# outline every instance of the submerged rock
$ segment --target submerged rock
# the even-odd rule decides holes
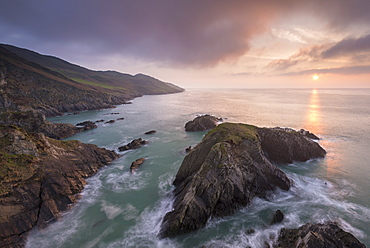
[[[152,130],[144,133],[146,134],[147,135],[148,135],[156,133],[156,130]]]
[[[279,237],[276,245],[273,246],[276,248],[296,248],[294,247],[316,248],[366,248],[366,246],[358,240],[351,234],[341,229],[338,224],[333,222],[322,224],[311,224],[309,223],[302,226],[297,229],[287,229],[285,228],[281,229]]]
[[[143,138],[140,138],[136,139],[127,144],[127,145],[119,147],[118,149],[120,152],[132,149],[136,149],[148,143],[148,141],[144,140],[141,139]]]
[[[163,220],[159,237],[172,237],[193,231],[204,227],[210,217],[220,217],[232,214],[242,207],[248,205],[256,197],[266,198],[274,189],[290,190],[291,182],[283,172],[266,158],[265,154],[274,154],[276,147],[272,145],[265,145],[269,140],[277,146],[285,146],[290,154],[286,158],[301,159],[306,157],[299,154],[303,151],[294,147],[304,148],[309,150],[304,152],[310,154],[316,154],[311,150],[322,149],[318,144],[305,138],[299,134],[276,131],[243,124],[224,123],[210,131],[196,147],[185,157],[173,183],[175,187],[174,193],[176,197],[173,206],[173,211],[167,213]],[[271,161],[275,162],[274,156],[270,156]],[[280,132],[277,134],[270,134],[270,132]]]
[[[222,119],[209,115],[202,115],[204,116],[199,116],[194,119],[195,120],[190,121],[185,124],[185,131],[203,131],[210,130],[218,125],[218,123],[222,121]]]
[[[43,228],[49,223],[58,218],[61,212],[66,210],[75,202],[86,183],[85,178],[94,175],[99,169],[120,156],[114,152],[101,148],[95,145],[82,143],[78,141],[60,141],[46,137],[44,134],[27,132],[23,129],[8,125],[0,125],[0,157],[2,172],[0,179],[0,247],[23,247],[27,232],[36,227]]]

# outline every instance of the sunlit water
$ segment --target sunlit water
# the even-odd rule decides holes
[[[115,150],[120,146],[140,137],[150,142],[140,149],[123,152],[122,157],[90,179],[77,204],[58,221],[41,231],[35,230],[29,237],[27,247],[199,247],[203,245],[214,247],[262,247],[266,242],[271,244],[282,227],[297,227],[307,222],[339,221],[344,229],[352,233],[370,248],[370,162],[369,158],[370,132],[370,90],[292,90],[280,89],[275,90],[189,90],[183,93],[170,95],[146,96],[134,100],[133,104],[121,105],[114,109],[83,112],[78,115],[68,115],[49,119],[55,122],[68,122],[74,124],[87,120],[95,121],[102,119],[107,120],[125,118],[112,124],[99,123],[99,128],[78,134],[70,138]],[[322,138],[320,144],[328,151],[327,158],[286,165],[279,165],[295,183],[289,192],[277,191],[268,199],[255,199],[251,205],[228,217],[211,219],[205,228],[197,232],[171,239],[158,239],[157,235],[159,231],[161,221],[166,212],[171,210],[174,177],[185,155],[185,148],[199,143],[206,132],[188,133],[184,131],[184,124],[199,114],[207,113],[218,116],[229,122],[239,122],[268,127],[279,126],[310,130]],[[281,224],[270,226],[272,215],[279,208],[285,215],[285,219]],[[129,170],[131,162],[141,157],[147,159],[133,175]],[[154,129],[158,132],[152,135],[144,135],[145,132]],[[120,113],[114,116],[109,113]]]

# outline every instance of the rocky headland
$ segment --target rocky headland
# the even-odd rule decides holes
[[[28,231],[35,227],[43,228],[49,223],[57,219],[60,213],[68,209],[77,199],[85,184],[85,178],[92,176],[102,167],[110,163],[120,156],[114,152],[101,148],[95,145],[82,143],[78,141],[60,141],[47,137],[41,133],[28,132],[21,128],[11,125],[0,125],[0,158],[2,162],[0,170],[0,247],[23,247]]]
[[[47,121],[45,116],[42,112],[33,110],[27,110],[29,111],[17,112],[5,112],[0,114],[0,124],[9,125],[14,125],[24,129],[29,132],[42,133],[51,138],[58,139],[64,139],[82,131],[89,130],[97,127],[93,122],[87,121],[80,123],[75,126],[69,123],[54,123]]]
[[[232,214],[242,207],[248,205],[254,197],[265,198],[276,189],[289,190],[292,183],[282,170],[277,167],[271,162],[291,163],[293,161],[305,161],[311,159],[324,157],[326,152],[319,144],[307,138],[298,132],[269,129],[243,124],[223,123],[209,131],[203,139],[184,159],[173,183],[175,187],[174,193],[175,199],[173,206],[173,210],[165,215],[161,226],[160,237],[172,237],[194,231],[204,227],[210,217],[220,217]]]

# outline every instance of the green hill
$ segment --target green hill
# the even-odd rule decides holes
[[[0,111],[17,110],[30,109],[28,108],[40,109],[48,116],[61,114],[61,112],[79,111],[83,110],[107,108],[117,104],[121,104],[135,97],[144,95],[176,93],[184,90],[170,83],[166,83],[152,77],[142,74],[138,74],[134,76],[113,71],[93,71],[70,63],[56,57],[43,55],[29,50],[9,45],[0,44]]]

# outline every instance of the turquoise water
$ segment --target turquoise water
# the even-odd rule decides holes
[[[150,142],[140,149],[122,152],[122,157],[103,169],[96,175],[89,179],[81,198],[71,210],[65,213],[59,221],[40,231],[36,230],[29,237],[27,247],[199,247],[203,245],[214,247],[263,247],[265,242],[272,243],[281,227],[297,227],[307,222],[320,222],[328,220],[339,221],[343,229],[350,231],[370,248],[370,163],[368,158],[370,139],[370,90],[328,89],[268,89],[264,90],[188,90],[182,93],[169,95],[146,96],[133,100],[131,104],[121,105],[114,109],[83,112],[79,114],[50,118],[54,122],[65,122],[76,124],[86,120],[118,120],[113,124],[99,123],[99,128],[78,134],[70,138],[116,150],[120,146],[140,137]],[[163,216],[171,210],[173,186],[172,182],[185,154],[185,148],[199,143],[206,132],[186,133],[183,128],[186,122],[193,119],[197,115],[206,113],[222,117],[229,122],[240,122],[261,126],[271,127],[278,126],[309,130],[321,137],[320,144],[328,151],[327,158],[286,165],[279,165],[296,184],[289,192],[277,191],[268,199],[255,199],[251,205],[228,217],[211,219],[205,228],[196,232],[176,238],[159,240],[157,236]],[[279,208],[285,215],[285,219],[281,224],[270,226],[272,215]],[[131,162],[142,157],[147,159],[133,175],[129,170]],[[154,129],[158,132],[150,136],[143,133]],[[253,234],[247,234],[250,229],[256,230]],[[124,116],[124,120],[117,119]]]

